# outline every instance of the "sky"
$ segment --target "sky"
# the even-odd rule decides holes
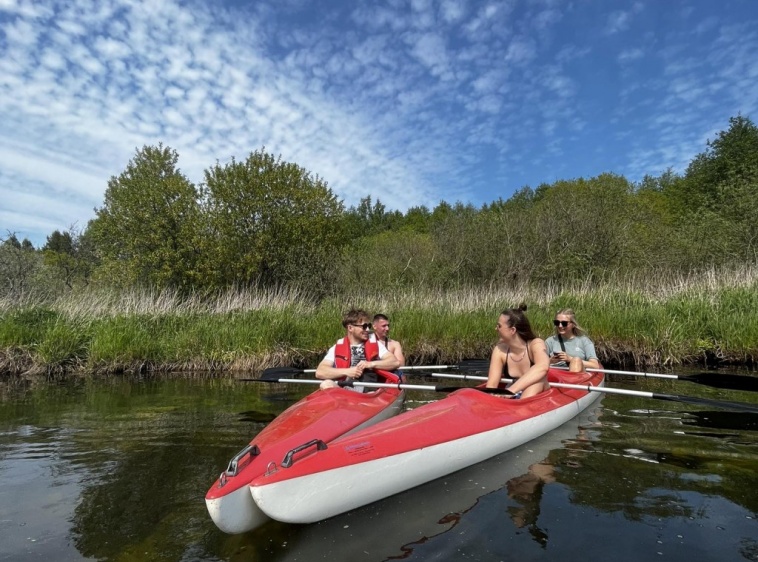
[[[206,169],[263,149],[320,177],[349,208],[368,195],[392,210],[459,202],[480,205],[509,197],[522,187],[613,172],[634,181],[672,169],[679,174],[738,113],[758,121],[758,1],[750,0],[255,0],[0,0],[0,240],[13,233],[40,248],[53,231],[83,230],[102,204],[109,179],[120,174],[142,146],[162,143],[178,152],[180,171],[198,186]]]

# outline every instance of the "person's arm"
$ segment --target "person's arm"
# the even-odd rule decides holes
[[[331,380],[340,379],[344,377],[355,379],[361,376],[363,368],[359,369],[357,367],[341,368],[334,367],[335,361],[336,346],[332,346],[328,351],[324,358],[318,366],[315,374],[316,378],[324,380]]]
[[[549,360],[544,340],[537,338],[528,343],[534,362],[528,371],[514,381],[507,389],[515,394],[528,388],[531,386],[540,382],[546,377],[549,367]]]
[[[496,388],[500,385],[505,361],[507,356],[501,348],[501,344],[497,344],[493,349],[491,356],[490,365],[488,373],[488,379],[486,385],[487,388]]]
[[[400,367],[405,366],[405,360],[401,344],[398,341],[394,340],[390,343],[389,350],[393,353],[400,363]]]
[[[564,359],[561,359],[560,355],[557,349],[554,348],[554,344],[557,342],[554,336],[549,336],[545,341],[547,355],[548,355],[550,365],[559,363]]]
[[[325,358],[318,366],[315,374],[316,378],[324,380],[335,380],[345,377],[353,379],[360,377],[363,369],[358,370],[358,367],[342,368],[337,368],[333,366],[333,361]]]
[[[363,361],[359,362],[356,368],[360,368],[362,373],[362,369],[378,369],[392,371],[400,367],[400,362],[392,352],[386,351],[380,358],[379,360],[369,361]]]
[[[586,360],[583,360],[583,366],[586,370],[586,368],[600,369],[600,364],[596,352],[594,344],[591,339],[585,336],[584,339],[584,348]]]

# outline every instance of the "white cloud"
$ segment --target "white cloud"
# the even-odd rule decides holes
[[[674,23],[658,34],[620,33],[643,26],[646,6],[639,2],[614,13],[584,3],[432,1],[343,2],[318,11],[305,0],[207,5],[200,2],[133,0],[0,0],[0,165],[7,171],[0,178],[3,217],[30,217],[29,199],[21,198],[24,188],[56,211],[39,222],[62,229],[91,215],[91,207],[101,202],[108,178],[121,172],[138,147],[162,142],[178,151],[181,169],[195,182],[201,182],[203,170],[218,160],[243,159],[260,146],[321,176],[349,206],[371,192],[391,208],[478,197],[494,182],[540,183],[546,169],[569,169],[570,176],[585,175],[569,151],[586,142],[583,154],[594,154],[612,138],[619,144],[617,161],[635,174],[643,166],[681,160],[698,141],[697,132],[724,120],[713,112],[756,109],[758,73],[754,55],[758,44],[751,20],[727,24],[728,15],[691,10],[683,30]],[[602,114],[594,109],[598,98],[614,109]],[[538,153],[539,168],[529,166]]]

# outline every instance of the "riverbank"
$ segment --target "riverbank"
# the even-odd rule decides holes
[[[554,311],[569,306],[595,343],[601,361],[606,365],[667,366],[694,364],[754,366],[758,354],[758,269],[747,268],[735,271],[712,271],[684,278],[628,280],[601,284],[586,282],[563,288],[537,287],[471,289],[451,292],[425,290],[394,295],[361,294],[316,302],[301,290],[231,291],[217,295],[184,297],[172,292],[129,291],[82,291],[52,300],[0,300],[0,373],[6,376],[97,375],[207,371],[235,375],[280,365],[314,367],[327,349],[342,333],[340,319],[343,311],[353,305],[390,316],[393,337],[402,341],[410,364],[454,363],[466,358],[488,357],[495,340],[494,326],[500,310],[526,302],[534,330],[543,338],[551,334]]]

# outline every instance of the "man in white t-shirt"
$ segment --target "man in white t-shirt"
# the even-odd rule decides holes
[[[363,376],[365,370],[381,369],[386,370],[393,370],[399,367],[400,363],[393,353],[388,350],[384,343],[377,341],[370,341],[370,328],[369,315],[362,309],[352,309],[343,316],[342,324],[346,331],[346,336],[337,341],[335,345],[330,348],[316,370],[316,378],[323,379],[322,389],[337,386],[334,381],[347,379],[358,380]]]

